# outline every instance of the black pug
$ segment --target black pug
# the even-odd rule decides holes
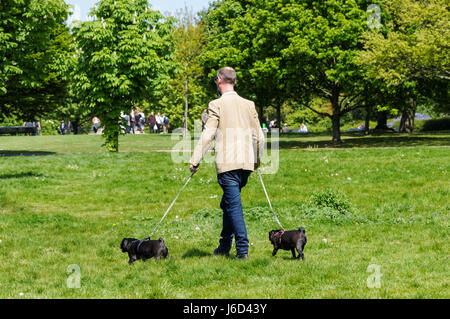
[[[169,256],[168,249],[163,239],[154,240],[146,239],[140,240],[133,238],[123,238],[120,246],[123,253],[128,252],[129,260],[129,264],[130,264],[139,259],[145,261],[150,258],[154,257],[156,262],[162,255],[165,259]]]
[[[304,259],[303,249],[307,242],[307,238],[303,227],[301,227],[297,230],[290,231],[280,230],[273,230],[269,232],[269,239],[274,247],[272,255],[274,257],[279,249],[287,250],[291,250],[293,258],[299,259],[301,257],[303,261]],[[295,248],[299,255],[296,257]]]

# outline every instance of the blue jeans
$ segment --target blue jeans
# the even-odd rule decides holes
[[[251,171],[239,169],[218,174],[218,182],[224,191],[220,206],[223,211],[223,225],[221,235],[219,250],[222,252],[229,252],[232,245],[233,236],[235,237],[236,249],[238,255],[243,254],[248,254],[248,249],[249,243],[244,219],[240,193],[241,190],[246,184]]]

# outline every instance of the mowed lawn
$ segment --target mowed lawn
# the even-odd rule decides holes
[[[143,238],[149,235],[189,176],[188,163],[174,162],[174,153],[161,151],[179,148],[179,141],[168,136],[142,135],[121,137],[121,153],[108,155],[101,147],[102,136],[86,136],[0,137],[0,298],[263,298],[280,299],[303,298],[450,298],[449,248],[450,132],[437,134],[375,136],[346,136],[341,147],[330,145],[328,136],[308,135],[291,135],[280,139],[279,168],[277,173],[263,175],[272,204],[282,224],[288,229],[305,228],[308,240],[305,250],[305,261],[292,260],[290,251],[279,251],[274,258],[267,232],[277,228],[256,173],[252,174],[242,196],[250,243],[248,261],[233,260],[234,247],[230,258],[212,255],[219,239],[222,217],[219,205],[222,193],[217,183],[214,164],[204,162],[153,237],[163,237],[169,249],[170,259],[138,261],[131,265],[119,246],[123,237]],[[320,204],[316,200],[331,192],[349,205],[344,211]],[[79,277],[79,289],[72,286]]]

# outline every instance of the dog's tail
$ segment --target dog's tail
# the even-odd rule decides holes
[[[299,229],[298,229],[301,233],[305,234],[305,229],[303,227],[299,227]]]

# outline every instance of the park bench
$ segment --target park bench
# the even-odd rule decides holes
[[[32,126],[8,126],[4,127],[0,127],[0,135],[8,134],[12,135],[23,134],[30,134],[30,133],[34,135],[36,134],[36,127]]]

